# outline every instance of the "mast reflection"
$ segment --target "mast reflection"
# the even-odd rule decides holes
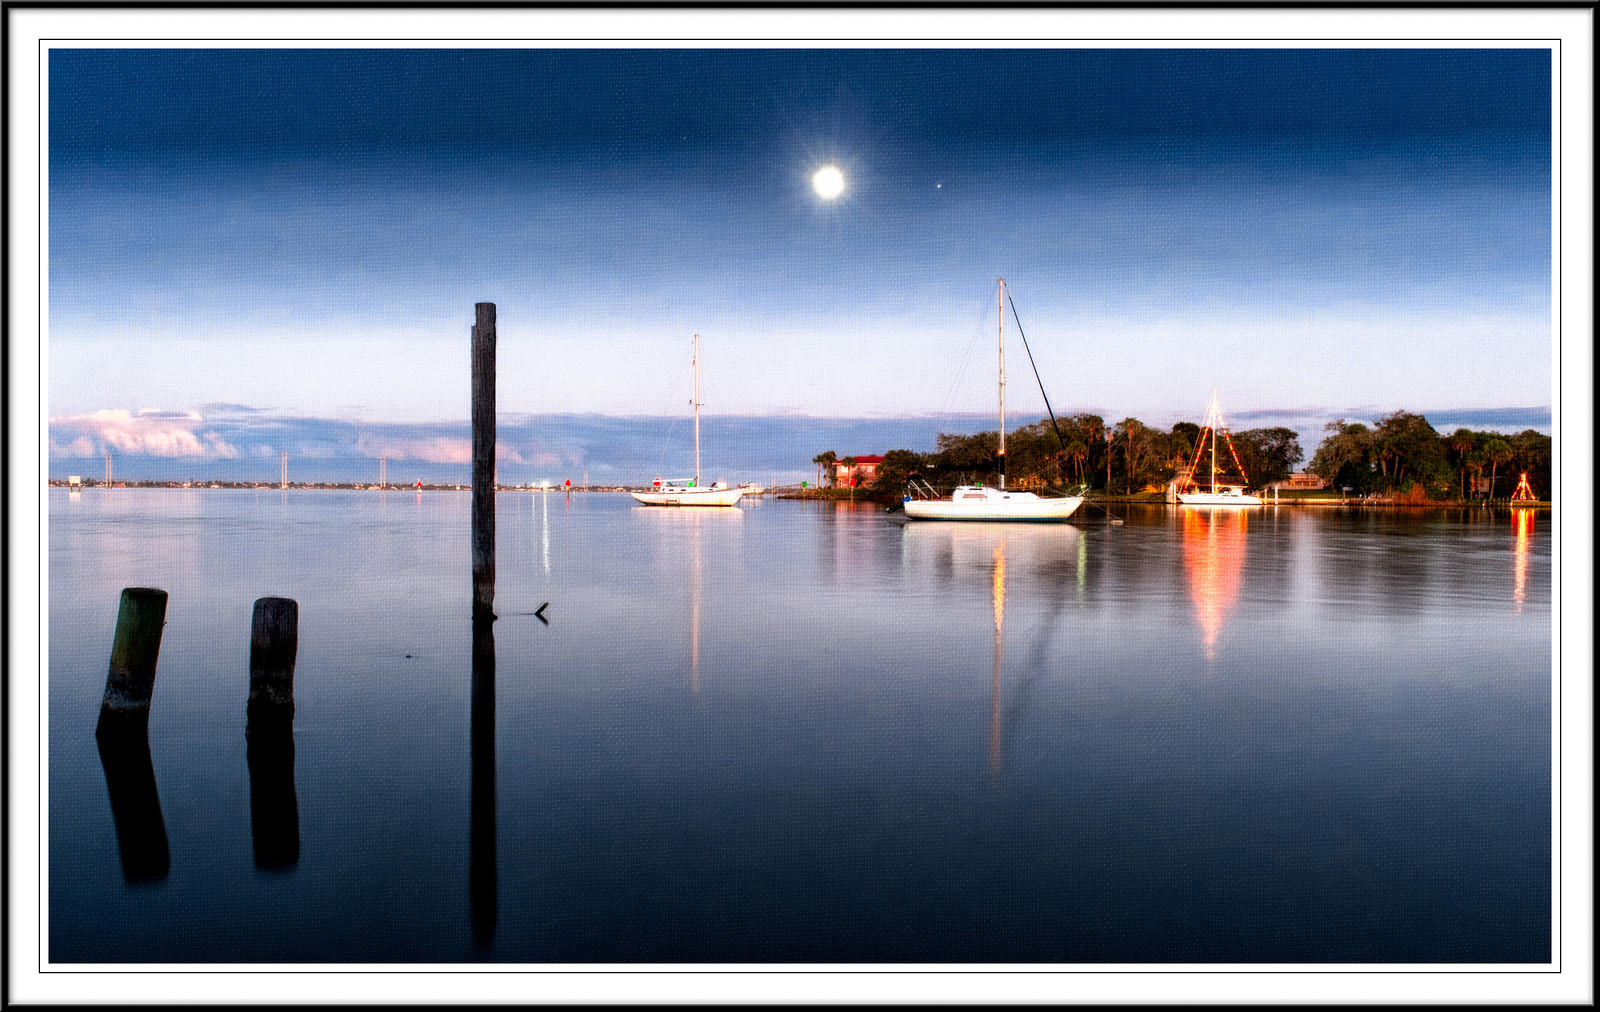
[[[992,774],[998,774],[1001,763],[1001,717],[1003,641],[1006,564],[1006,541],[1001,541],[993,550],[992,590],[995,631],[992,687],[991,718],[989,741],[989,759]]]
[[[697,695],[699,686],[699,669],[700,647],[699,639],[702,596],[703,570],[700,514],[695,514],[692,530],[690,674],[691,692]]]
[[[1528,563],[1534,531],[1534,516],[1532,510],[1522,508],[1513,510],[1513,525],[1515,536],[1513,563],[1513,574],[1514,578],[1513,597],[1515,609],[1520,612],[1524,604]]]
[[[471,689],[470,745],[471,758],[469,881],[469,904],[474,947],[487,951],[492,945],[498,915],[497,884],[495,762],[495,649],[492,618],[474,619]]]
[[[689,679],[691,692],[697,694],[700,686],[701,636],[704,580],[704,528],[710,529],[714,541],[718,533],[740,523],[745,511],[738,506],[728,507],[640,507],[634,510],[642,523],[655,525],[664,536],[657,541],[664,551],[658,556],[658,565],[662,566],[675,600],[680,600],[685,584],[683,564],[685,548],[688,556],[687,586],[689,607]]]
[[[1215,660],[1217,639],[1228,612],[1236,602],[1240,587],[1246,544],[1248,512],[1243,509],[1182,507],[1182,539],[1185,570],[1196,611],[1207,659]]]

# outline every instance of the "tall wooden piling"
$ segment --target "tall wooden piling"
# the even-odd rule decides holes
[[[293,679],[297,650],[298,604],[292,599],[265,596],[254,603],[251,636],[249,700],[250,705],[262,703],[289,707],[292,714],[293,698]]]
[[[492,617],[495,579],[495,511],[496,391],[496,307],[494,303],[476,303],[476,323],[471,330],[472,400],[472,523],[471,542],[473,577],[473,614],[475,618]]]
[[[168,595],[165,591],[152,588],[125,588],[122,593],[98,727],[102,732],[112,725],[144,724],[148,717]]]
[[[267,597],[256,600],[252,616],[249,690],[246,733],[253,849],[257,869],[279,872],[296,866],[300,848],[297,800],[293,779],[294,757],[293,725],[294,707],[293,682],[298,640],[298,604],[294,599]]]

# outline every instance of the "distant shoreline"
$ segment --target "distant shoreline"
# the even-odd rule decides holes
[[[344,483],[290,483],[286,489],[279,484],[244,483],[113,482],[110,490],[256,491],[470,492],[470,484],[387,485]],[[1365,499],[1297,495],[1273,501],[1268,494],[1264,506],[1366,509],[1487,508],[1528,508],[1546,510],[1553,509],[1553,502],[1540,500],[1514,502],[1510,500],[1428,500],[1412,503],[1377,497]],[[858,494],[853,500],[844,490],[825,489],[774,494],[770,489],[763,495],[778,499],[821,502],[826,501],[869,503],[890,506],[893,502]],[[496,485],[496,492],[519,493],[602,493],[621,494],[648,490],[645,486],[534,487],[511,485]],[[1086,501],[1101,504],[1138,505],[1178,505],[1166,503],[1164,497],[1152,496],[1105,496],[1092,498]],[[47,483],[50,489],[72,490],[67,481],[52,479]],[[99,492],[107,490],[102,482],[81,484],[81,490]]]

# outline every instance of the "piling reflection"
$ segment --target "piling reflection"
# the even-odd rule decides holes
[[[1513,571],[1513,600],[1516,611],[1522,611],[1525,598],[1528,566],[1534,531],[1534,511],[1526,508],[1513,509],[1513,528],[1515,536]]]
[[[167,880],[170,862],[168,845],[147,737],[143,726],[121,726],[106,724],[95,734],[107,786],[124,879],[129,884],[157,883]]]
[[[1245,554],[1248,512],[1242,509],[1181,507],[1184,566],[1202,634],[1205,653],[1208,660],[1215,660],[1217,639],[1229,612],[1238,599]]]
[[[495,647],[492,618],[474,619],[471,689],[470,744],[471,758],[469,872],[469,907],[474,946],[482,951],[492,947],[498,916],[497,887],[495,713]]]
[[[250,779],[252,840],[255,866],[264,871],[287,871],[297,864],[300,851],[297,798],[294,783],[293,705],[265,700],[252,700],[247,706],[247,761]]]

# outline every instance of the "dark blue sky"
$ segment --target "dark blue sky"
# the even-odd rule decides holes
[[[993,410],[994,279],[1009,280],[1053,405],[1154,419],[1198,415],[1216,386],[1227,410],[1544,406],[1550,403],[1550,53],[1546,50],[56,50],[49,52],[50,410],[63,433],[99,412],[188,412],[223,400],[283,414],[378,422],[452,421],[466,416],[466,334],[474,301],[500,305],[502,408],[520,412],[676,413],[691,334],[703,334],[711,412],[848,417]],[[829,202],[811,190],[811,174],[830,163],[844,171],[845,193]],[[1008,402],[1027,421],[1043,404],[1017,380],[1015,360]]]

